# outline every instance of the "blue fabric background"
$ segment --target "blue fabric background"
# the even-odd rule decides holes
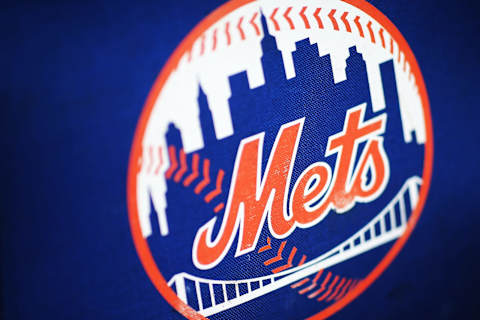
[[[156,1],[67,2],[20,2],[5,4],[0,13],[3,44],[0,55],[2,111],[1,140],[2,153],[1,232],[1,285],[2,317],[6,319],[181,319],[154,288],[141,266],[131,239],[126,208],[126,171],[131,142],[138,117],[154,79],[178,43],[200,20],[219,5],[222,1],[178,1],[168,3]],[[398,257],[381,277],[362,295],[332,319],[471,319],[480,311],[477,302],[480,277],[477,270],[479,217],[477,208],[479,175],[478,171],[478,90],[479,24],[474,1],[409,1],[370,1],[395,23],[409,43],[419,62],[429,93],[434,127],[435,151],[433,179],[427,204],[415,231]]]

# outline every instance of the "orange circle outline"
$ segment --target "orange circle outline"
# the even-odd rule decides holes
[[[147,241],[143,238],[138,217],[136,198],[136,188],[137,160],[141,155],[142,138],[155,101],[171,71],[175,68],[183,53],[192,46],[195,40],[207,29],[222,17],[234,10],[255,0],[233,0],[221,5],[194,27],[194,28],[182,41],[174,51],[156,79],[148,96],[137,125],[134,136],[128,165],[127,184],[127,205],[131,231],[137,253],[148,276],[156,288],[169,304],[184,316],[190,319],[207,319],[179,299],[175,293],[168,285],[158,268],[149,248]],[[409,218],[405,232],[395,243],[374,269],[351,291],[344,297],[308,319],[324,319],[339,311],[356,298],[376,280],[391,263],[398,254],[411,234],[420,216],[425,204],[431,180],[433,161],[433,131],[429,101],[424,81],[417,61],[409,45],[395,25],[380,11],[364,0],[341,0],[354,6],[371,16],[383,26],[397,42],[406,59],[410,62],[411,70],[414,74],[421,98],[424,115],[426,134],[423,175],[423,181],[417,206]]]

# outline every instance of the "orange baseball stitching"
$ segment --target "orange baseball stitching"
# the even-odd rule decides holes
[[[264,262],[264,265],[267,266],[278,261],[282,260],[282,253],[287,241],[283,241],[280,245],[276,256]]]
[[[302,7],[302,9],[299,14],[301,17],[305,25],[306,30],[307,29],[310,29],[310,24],[305,14],[305,12],[307,8],[307,6],[303,6],[305,7]]]
[[[308,296],[309,299],[311,299],[315,297],[319,294],[324,290],[325,290],[326,285],[330,279],[332,275],[331,271],[330,273],[329,271],[326,277],[322,283],[320,289],[314,292],[309,295]]]
[[[284,9],[279,7],[274,8],[268,18],[272,23],[276,32],[281,30],[277,14],[280,9],[284,13],[280,15],[280,19],[284,19],[287,23],[290,30],[296,29],[295,22],[292,18],[292,11],[293,7],[290,6]],[[259,15],[259,11],[255,11],[248,21],[250,26],[254,29],[256,37],[261,35],[260,29],[256,21]],[[336,17],[337,9],[331,9],[327,16],[330,20],[334,31],[341,31]],[[303,6],[300,11],[296,13],[301,19],[305,28],[310,30],[311,26],[306,14],[307,6]],[[242,24],[245,17],[241,16],[237,22],[236,27],[242,41],[246,40],[247,36],[245,28]],[[347,17],[350,13],[347,11],[343,11],[340,19],[345,27],[346,32],[353,33],[352,27]],[[320,13],[322,8],[316,8],[314,12],[309,14],[316,20],[319,29],[325,29]],[[370,41],[374,44],[378,43],[376,39],[375,32],[372,27],[372,20],[368,20],[365,25],[370,37]],[[229,47],[232,42],[232,36],[230,30],[230,22],[226,20],[224,32],[226,37],[226,43]],[[358,35],[365,39],[365,34],[359,16],[356,16],[353,21],[358,30]],[[384,30],[380,24],[378,34],[382,47],[387,51]],[[216,50],[218,41],[217,34],[217,27],[211,34],[213,46],[212,51]],[[202,56],[206,50],[204,42],[206,34],[203,34],[200,38],[200,56]],[[390,37],[390,47],[389,51],[393,56],[395,46],[393,37]],[[191,61],[193,47],[190,47],[187,53],[188,61]],[[398,49],[398,61],[400,64],[400,56],[404,53]],[[406,73],[406,66],[407,61],[404,61],[404,70]],[[409,79],[412,73],[409,72]]]
[[[328,272],[319,289],[307,296],[310,300],[316,297],[321,293],[325,291],[325,293],[316,300],[329,302],[335,299],[335,301],[339,300],[348,292],[352,290],[356,286],[357,282],[337,275],[334,276],[334,280],[329,284],[330,279],[333,275],[332,272]],[[286,264],[276,267],[271,270],[272,273],[277,273],[288,269],[292,267],[294,258],[297,252],[297,248],[294,246],[291,250]],[[275,263],[279,261],[283,260],[282,254],[285,248],[287,242],[285,239],[280,245],[275,256],[263,262],[265,266]],[[310,285],[298,291],[298,294],[302,295],[314,289],[317,285],[320,278],[324,270],[319,270],[313,279]],[[289,286],[293,289],[299,288],[309,282],[310,278],[307,277]],[[272,249],[271,237],[267,237],[267,244],[260,248],[256,253],[261,253]],[[306,260],[306,255],[303,255],[297,266],[302,265]],[[339,278],[340,282],[338,283]]]
[[[205,196],[204,200],[208,203],[217,196],[221,194],[222,192],[221,186],[222,186],[223,179],[224,175],[224,171],[221,169],[219,169],[216,182],[216,188],[210,192]]]
[[[347,32],[351,33],[352,31],[349,23],[347,19],[346,18],[349,13],[348,12],[344,12],[342,16],[341,15],[341,19],[345,26]]]
[[[168,169],[165,173],[166,178],[169,179],[170,179],[175,170],[177,169],[178,165],[176,157],[176,151],[175,146],[172,145],[168,147],[170,162],[170,166]]]
[[[316,287],[317,283],[317,282],[322,274],[323,273],[323,269],[319,271],[318,272],[313,280],[311,285],[299,291],[299,294],[302,295],[307,292],[312,290]]]
[[[182,148],[179,152],[180,167],[178,163],[176,149],[174,145],[170,145],[168,148],[168,153],[170,160],[170,166],[165,172],[166,179],[170,179],[173,175],[173,181],[180,184],[184,177],[182,185],[186,187],[190,186],[199,176],[199,167],[200,157],[196,152],[192,156],[191,164],[192,172],[184,178],[185,174],[188,170],[189,166],[188,165],[187,156]],[[210,160],[206,158],[203,161],[203,169],[202,173],[203,179],[195,186],[194,191],[195,194],[200,194],[210,183]],[[217,176],[215,189],[214,189],[207,193],[203,200],[207,203],[210,203],[215,198],[222,194],[222,187],[223,179],[225,174],[224,170],[219,169]],[[220,202],[214,207],[213,211],[216,213],[220,212],[225,206],[224,202]],[[160,162],[154,174],[158,174],[163,162],[161,152],[161,148],[159,148],[159,160]],[[149,152],[153,148],[149,147]],[[153,163],[153,159],[151,159],[151,163]]]
[[[210,182],[209,170],[210,164],[210,160],[208,159],[204,159],[203,168],[203,180],[198,183],[194,190],[195,194],[199,194]]]
[[[346,278],[342,278],[341,282],[338,284],[332,295],[329,298],[328,297],[326,301],[328,302],[332,300],[338,293],[340,289],[346,281]]]
[[[335,299],[335,301],[339,300],[346,292],[346,290],[352,282],[354,280],[350,279],[349,279],[343,288],[340,292],[339,294]]]
[[[238,23],[237,24],[237,28],[239,31],[241,39],[244,40],[246,39],[245,33],[243,29],[242,28],[242,23],[244,18],[242,15],[239,19]]]
[[[267,237],[267,245],[266,245],[262,247],[258,250],[258,253],[262,253],[262,252],[270,250],[272,248],[271,245],[271,241],[270,237]]]
[[[337,274],[334,278],[334,279],[328,288],[328,289],[322,296],[317,299],[317,301],[323,301],[331,292],[334,286],[338,281],[339,280],[339,276]]]
[[[186,161],[186,154],[185,154],[183,149],[181,149],[180,152],[180,168],[177,172],[174,177],[174,181],[178,183],[181,179],[187,170],[188,169]]]
[[[289,14],[292,9],[291,5],[290,8],[289,6],[285,12],[284,12],[283,16],[288,23],[290,27],[291,30],[294,30],[295,28],[294,24],[292,20],[289,16]]]
[[[335,12],[336,14],[336,9],[332,9],[328,15],[328,16],[332,23],[332,25],[334,29],[334,30],[339,31],[339,27],[335,17],[334,16]]]
[[[255,30],[256,35],[259,36],[261,32],[260,33],[260,29],[256,23],[256,21],[255,21],[258,15],[258,12],[255,12],[251,19],[250,18],[249,22],[253,27]]]
[[[292,262],[296,253],[297,249],[295,246],[294,246],[291,251],[288,258],[287,263],[272,270],[273,273],[277,273],[287,269],[293,266]]]
[[[187,187],[199,176],[198,166],[199,164],[199,155],[196,153],[194,153],[192,159],[192,173],[186,177],[186,178],[183,183],[184,186]]]
[[[281,30],[280,29],[278,22],[275,20],[275,16],[279,8],[275,8],[272,12],[272,13],[269,18],[273,22],[275,30],[277,31]]]
[[[317,8],[314,13],[313,15],[317,22],[319,28],[322,29],[324,28],[324,26],[320,16],[321,8]]]

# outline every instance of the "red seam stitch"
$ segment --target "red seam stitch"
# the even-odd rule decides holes
[[[347,293],[353,289],[356,285],[358,281],[359,280],[353,280],[353,281],[347,291]]]
[[[180,161],[181,165],[179,170],[177,172],[174,177],[174,181],[178,183],[181,179],[182,177],[187,171],[186,154],[185,154],[183,149],[181,149],[180,152]]]
[[[264,262],[264,265],[267,266],[271,264],[279,261],[282,260],[282,253],[286,243],[286,241],[283,241],[280,245],[279,250],[278,248],[277,254],[276,256]]]
[[[215,28],[213,34],[213,42],[212,51],[215,51],[217,46],[217,28]]]
[[[321,301],[325,299],[331,292],[333,287],[337,282],[339,278],[339,277],[337,274],[334,279],[330,285],[327,291],[322,296],[317,299],[317,301]]]
[[[258,12],[255,12],[253,16],[252,17],[249,22],[254,28],[257,36],[261,35],[260,34],[260,30],[258,26],[255,21],[257,16],[258,16]]]
[[[242,40],[245,40],[245,34],[243,30],[241,25],[243,21],[244,17],[242,15],[239,20],[237,26],[238,31],[239,29],[240,36]]]
[[[306,30],[307,29],[310,29],[310,25],[308,20],[305,14],[305,12],[307,8],[305,5],[303,8],[302,6],[302,9],[299,14],[301,17],[305,25]]]
[[[229,30],[230,22],[226,22],[225,30],[227,41],[227,45],[228,47],[231,43],[231,36]]]
[[[319,289],[308,296],[309,299],[311,299],[315,297],[324,290],[326,285],[330,279],[333,273],[329,272],[328,273],[321,285],[320,289]]]
[[[322,268],[321,271],[320,269],[314,278],[313,281],[314,282],[316,283],[318,281],[322,274],[324,270]]]
[[[342,287],[346,280],[347,279],[343,278],[342,279],[338,285],[337,286],[332,295],[328,298],[327,299],[326,301],[328,302],[332,300],[338,293],[341,287]]]
[[[276,7],[272,12],[269,18],[272,22],[276,31],[280,31],[280,27],[275,17],[276,14],[280,8]],[[328,15],[332,23],[334,30],[339,31],[338,24],[334,15],[336,13],[336,9],[332,9]],[[305,14],[307,8],[305,5],[299,13],[304,23],[306,29],[310,29],[310,24]],[[284,16],[292,30],[295,28],[294,22],[289,16],[292,7],[288,7],[283,16]],[[313,16],[316,20],[319,28],[324,28],[323,23],[319,14],[322,8],[317,8],[313,14]],[[249,22],[255,29],[255,34],[260,35],[260,30],[254,19],[258,16],[258,12],[255,12]],[[372,23],[370,20],[367,24],[367,28],[369,31],[371,42],[376,44],[375,35],[372,27]],[[345,26],[347,32],[351,32],[351,26],[346,18],[349,13],[348,12],[344,12],[341,18]],[[356,16],[354,22],[358,30],[361,37],[365,37],[362,26],[359,21],[360,17]],[[231,36],[229,32],[229,22],[226,22],[225,29],[227,40],[227,45],[231,45]],[[243,41],[246,37],[241,25],[244,17],[241,17],[237,26]],[[382,44],[382,48],[386,49],[386,45],[384,35],[384,29],[380,27],[379,34]],[[200,55],[203,55],[205,51],[205,35],[202,35]],[[216,28],[213,35],[213,46],[212,50],[216,49],[217,45]],[[192,60],[192,56],[193,46],[187,50],[187,58],[189,62]],[[391,36],[390,41],[390,52],[393,56],[394,50],[393,38]],[[400,52],[401,54],[400,47],[399,50],[398,63],[401,62]],[[404,70],[406,73],[406,65],[404,65]],[[405,57],[404,63],[407,62]]]
[[[351,284],[350,286],[347,290],[345,294],[346,295],[355,288],[358,282],[358,280],[354,280]]]
[[[343,288],[339,295],[335,298],[335,301],[337,301],[342,298],[346,291],[346,290],[352,282],[352,279],[349,279],[347,282],[347,283]]]
[[[358,280],[354,280],[351,284],[350,286],[343,295],[338,296],[336,300],[340,300],[341,299],[357,285]]]
[[[162,147],[158,147],[159,163],[155,171],[155,175],[158,175],[159,172],[163,163]]]
[[[224,175],[224,171],[221,169],[219,169],[216,182],[216,188],[210,192],[205,196],[204,200],[208,203],[217,196],[221,194],[222,193],[222,189],[221,188]]]
[[[259,253],[266,251],[271,249],[271,241],[270,237],[267,237],[267,245],[264,246],[259,249],[258,252]]]
[[[319,15],[319,14],[321,10],[321,8],[317,8],[314,13],[313,15],[315,18],[317,22],[319,28],[322,29],[324,28],[321,18]]]
[[[354,22],[359,32],[359,35],[363,38],[364,38],[364,34],[363,29],[359,21],[360,17],[358,16],[356,16],[354,20]]]
[[[283,15],[283,16],[287,21],[289,25],[291,30],[294,30],[295,28],[294,24],[290,17],[288,16],[290,12],[292,9],[291,5],[290,7],[287,8]]]
[[[350,31],[352,31],[349,23],[347,19],[346,18],[348,14],[348,12],[344,12],[342,16],[341,15],[341,20],[342,20],[346,28],[346,31],[350,33],[352,32]]]
[[[280,266],[272,270],[273,273],[277,273],[287,269],[293,266],[293,264],[292,263],[297,250],[298,249],[294,246],[291,251],[286,264],[282,266]]]
[[[199,155],[196,153],[194,153],[192,159],[192,173],[186,177],[186,178],[183,183],[184,186],[187,187],[199,176],[198,168],[199,160]]]
[[[214,212],[217,213],[223,209],[224,207],[224,203],[222,203],[224,202],[220,203],[214,208]]]
[[[316,287],[317,283],[317,282],[322,274],[323,273],[323,269],[322,269],[320,270],[319,270],[313,280],[311,285],[299,291],[299,294],[303,295],[305,293],[312,290]]]
[[[335,12],[336,14],[336,9],[332,9],[328,15],[328,16],[330,19],[332,23],[334,30],[339,31],[338,23],[337,22],[335,17],[334,16]]]
[[[361,280],[357,279],[358,280],[355,280],[353,284],[349,290],[349,291],[353,290],[356,286],[360,284]]]
[[[166,171],[165,175],[167,179],[170,179],[172,175],[175,171],[177,169],[178,165],[176,158],[176,151],[175,146],[171,145],[168,149],[169,151],[170,162],[170,166],[168,170]]]
[[[203,172],[203,180],[195,187],[194,191],[197,195],[198,194],[210,183],[209,171],[209,167],[210,163],[209,159],[204,159]]]
[[[370,20],[367,24],[367,28],[369,31],[370,36],[371,40],[371,41],[374,45],[376,43],[374,33],[372,27],[372,23]]]
[[[294,289],[301,286],[305,283],[309,281],[309,278],[304,278],[306,279],[301,280],[296,283],[292,284],[290,287]]]
[[[303,265],[307,257],[305,254],[304,254],[301,259],[297,266],[299,266]]]
[[[276,18],[274,18],[279,8],[275,8],[269,18],[273,22],[275,30],[277,31],[281,30],[280,29],[278,22],[274,19]],[[264,33],[266,31],[265,29]]]
[[[386,46],[384,36],[384,29],[382,28],[380,28],[379,33],[382,45],[382,46],[385,50]]]

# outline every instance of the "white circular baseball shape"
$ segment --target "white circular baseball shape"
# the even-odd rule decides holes
[[[137,128],[132,148],[128,178],[129,219],[136,248],[149,277],[162,295],[174,308],[189,319],[203,319],[255,299],[286,286],[298,289],[312,288],[312,295],[323,270],[391,241],[396,241],[374,269],[360,281],[343,278],[331,283],[331,292],[323,298],[330,303],[312,315],[316,319],[323,319],[340,310],[368,287],[394,259],[414,228],[425,202],[430,182],[433,157],[432,127],[428,99],[421,72],[408,44],[391,22],[374,7],[362,0],[279,1],[234,1],[226,3],[202,21],[185,39],[175,51],[160,74],[148,98]],[[264,211],[258,213],[269,228],[268,243],[259,243],[260,226],[250,243],[243,235],[246,200],[239,212],[235,210],[236,181],[240,181],[243,151],[256,142],[261,153],[263,138],[261,133],[244,138],[239,146],[235,164],[225,169],[233,172],[231,181],[222,181],[223,175],[210,173],[211,193],[205,194],[199,181],[205,178],[204,159],[197,155],[206,145],[201,125],[198,100],[200,86],[206,96],[211,113],[216,139],[223,140],[235,134],[229,102],[232,95],[229,77],[246,71],[249,89],[265,86],[266,80],[262,63],[262,40],[266,34],[273,36],[282,58],[285,80],[297,77],[292,54],[297,50],[296,43],[305,39],[318,48],[318,56],[330,56],[334,85],[347,80],[346,66],[353,46],[363,56],[366,66],[372,111],[379,114],[387,108],[380,67],[385,61],[393,61],[404,143],[424,146],[423,177],[411,176],[388,205],[363,227],[333,248],[314,257],[302,259],[296,248],[289,251],[292,258],[287,267],[268,275],[235,281],[212,280],[181,272],[169,279],[164,278],[146,240],[158,229],[162,237],[168,237],[171,229],[167,215],[167,183],[197,186],[192,191],[208,203],[223,191],[228,199],[214,207],[215,212],[225,210],[223,220],[216,217],[206,221],[198,230],[192,245],[192,264],[199,270],[209,270],[220,264],[228,252],[235,251],[237,256],[271,249],[276,240],[279,244],[298,228],[307,229],[320,223],[328,212],[346,213],[357,203],[369,203],[380,196],[394,171],[389,164],[380,135],[385,131],[386,115],[364,120],[366,104],[349,109],[345,119],[345,131],[330,135],[324,156],[338,155],[341,159],[341,149],[335,149],[334,143],[349,132],[347,127],[356,120],[357,130],[379,124],[359,142],[367,142],[365,157],[360,156],[359,164],[365,163],[359,172],[357,197],[342,205],[335,195],[343,169],[348,180],[347,189],[355,188],[355,171],[345,169],[339,159],[334,168],[323,162],[312,163],[295,181],[290,181],[291,169],[285,176],[284,224],[290,226],[283,231],[268,206],[275,206],[275,200],[271,200]],[[263,188],[271,165],[275,165],[275,147],[291,140],[294,161],[303,124],[302,119],[282,125],[275,143],[265,170],[258,166],[259,188]],[[386,217],[405,201],[409,198],[411,209],[408,216],[401,213],[397,229],[382,230],[383,234],[365,239],[365,233],[384,223]],[[196,284],[207,283],[211,290],[209,306],[205,305],[198,288],[196,306],[190,306],[185,289],[185,280]],[[166,136],[171,123],[181,132],[182,151],[173,150],[168,144]],[[213,285],[224,286],[236,285],[238,296],[227,297],[226,288],[222,302],[214,298]],[[212,249],[223,241],[222,235],[228,231],[232,234],[220,251]],[[359,176],[371,168],[372,178],[368,181]],[[249,287],[246,294],[238,293],[240,283]],[[152,225],[150,217],[155,211],[159,225]],[[304,218],[322,208],[317,218]],[[221,226],[215,237],[212,230],[216,224]],[[238,233],[238,246],[233,248],[234,238]],[[299,206],[306,211],[301,218]],[[288,261],[288,251],[282,258]],[[231,215],[232,229],[228,229]],[[288,184],[294,189],[289,194]],[[355,243],[360,238],[362,246]],[[290,224],[289,219],[298,219]]]

